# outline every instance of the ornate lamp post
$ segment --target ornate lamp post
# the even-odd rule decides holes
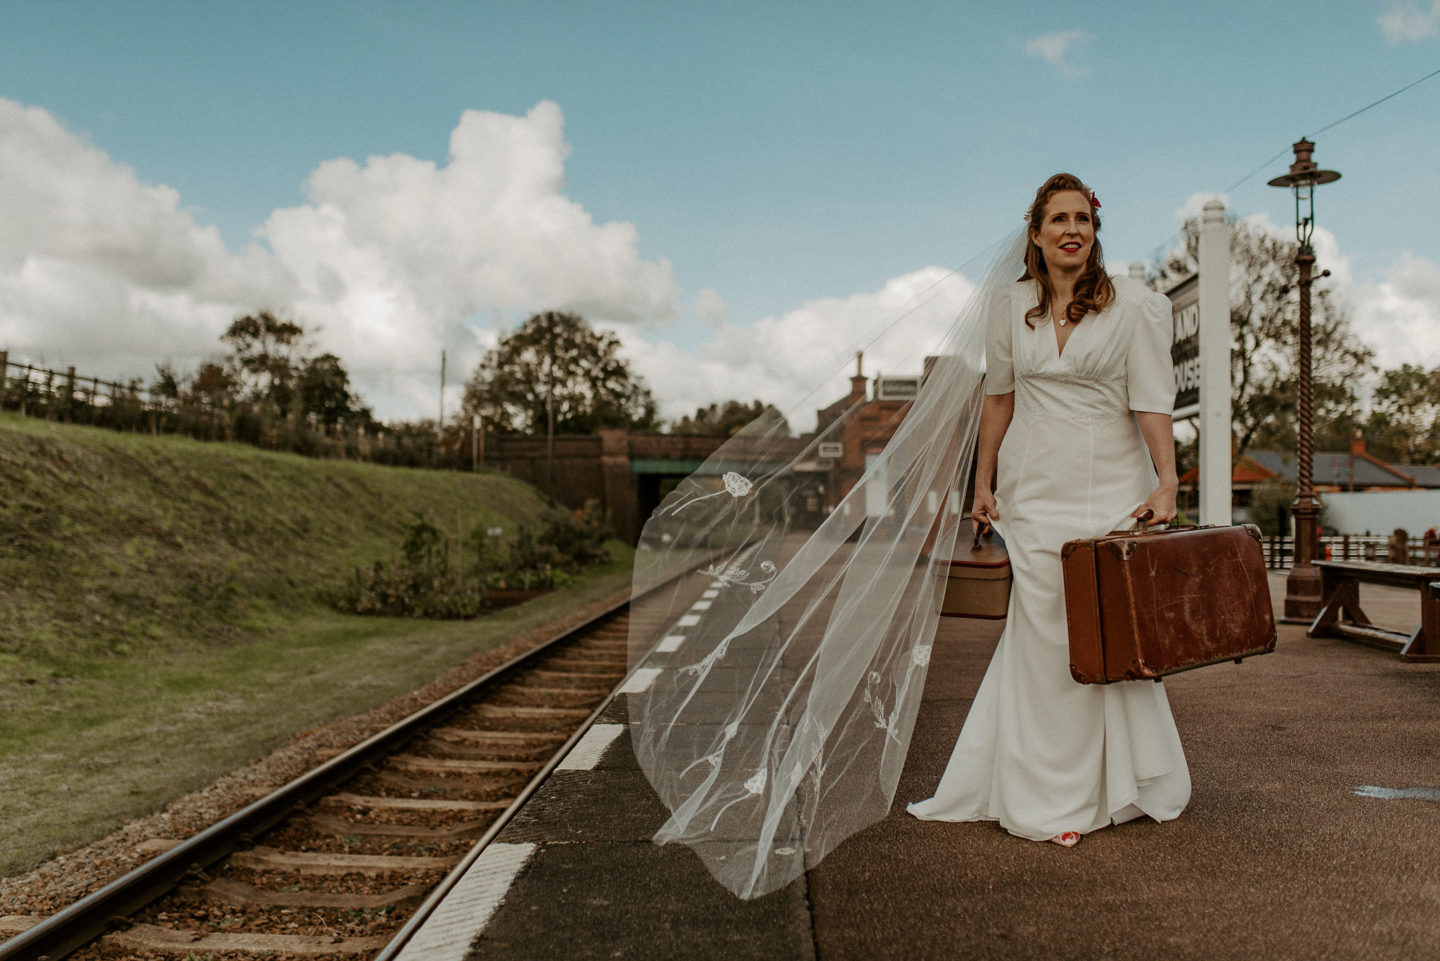
[[[1295,160],[1288,173],[1270,180],[1268,185],[1291,189],[1295,198],[1296,234],[1299,247],[1296,258],[1299,275],[1299,369],[1298,392],[1297,495],[1291,510],[1295,527],[1295,556],[1287,580],[1283,620],[1295,622],[1309,622],[1318,614],[1322,605],[1320,572],[1312,565],[1316,555],[1319,507],[1313,488],[1313,411],[1311,345],[1311,273],[1316,259],[1310,242],[1314,226],[1314,187],[1341,179],[1338,172],[1318,169],[1311,157],[1315,144],[1303,138],[1293,145]]]

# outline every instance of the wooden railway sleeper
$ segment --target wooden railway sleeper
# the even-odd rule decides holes
[[[508,735],[560,734],[567,749],[580,734],[556,729],[589,719],[607,692],[532,686],[527,688],[507,682],[566,644],[574,645],[584,632],[603,633],[607,640],[580,645],[575,653],[621,654],[626,648],[624,619],[614,617],[628,605],[623,603],[444,696],[204,830],[68,908],[0,944],[0,961],[32,961],[44,957],[57,960],[99,937],[104,950],[152,950],[158,952],[268,951],[299,956],[375,950],[386,946],[387,938],[285,935],[240,930],[219,933],[184,931],[135,921],[121,912],[145,918],[159,909],[157,900],[178,887],[205,887],[215,880],[207,870],[313,875],[346,874],[401,875],[448,870],[460,858],[348,854],[283,850],[261,844],[274,826],[286,831],[296,827],[293,816],[312,817],[311,807],[331,804],[323,796],[341,785],[377,781],[418,793],[456,793],[485,807],[512,810],[516,790],[526,796],[536,782],[530,773],[554,769],[559,751],[546,762],[445,761],[430,780],[394,774],[394,753],[437,724],[458,725],[466,718],[485,728],[506,727]],[[472,830],[475,817],[445,829]],[[115,926],[130,926],[132,932],[115,934]],[[476,706],[466,701],[479,695],[486,699]],[[241,833],[247,850],[235,851]],[[434,767],[434,759],[414,759]]]

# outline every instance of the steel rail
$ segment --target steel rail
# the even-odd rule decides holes
[[[399,954],[464,876],[483,852],[519,812],[575,746],[610,706],[633,674],[641,668],[642,661],[629,671],[600,704],[530,780],[516,797],[486,830],[462,859],[419,906],[400,930],[372,961],[395,961]]]
[[[397,961],[399,955],[485,850],[513,819],[575,746],[612,704],[634,674],[643,668],[655,652],[659,639],[632,666],[601,703],[531,779],[516,797],[486,830],[462,859],[432,891],[385,947],[370,961]],[[698,569],[698,565],[686,565],[680,573],[666,577],[646,588],[640,596],[646,596]],[[712,561],[725,552],[710,552],[704,560]]]
[[[627,598],[453,691],[170,849],[0,945],[0,961],[58,961],[104,934],[113,922],[135,913],[281,821],[300,806],[309,803],[432,726],[483,689],[499,682],[531,661],[603,623],[630,606]]]

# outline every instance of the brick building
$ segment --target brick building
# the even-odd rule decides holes
[[[899,427],[925,376],[883,377],[868,378],[863,371],[863,355],[857,354],[855,375],[850,377],[850,394],[817,411],[816,446],[817,457],[812,464],[803,465],[808,482],[814,486],[822,510],[827,514],[852,490],[876,455],[880,453]],[[882,503],[886,493],[878,484],[875,496]],[[926,358],[925,375],[932,368],[935,358]],[[866,503],[872,514],[878,511],[876,505]]]

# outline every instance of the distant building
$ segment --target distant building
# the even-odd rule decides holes
[[[1317,492],[1400,490],[1420,488],[1440,488],[1440,468],[1431,466],[1390,464],[1368,453],[1364,438],[1358,437],[1352,440],[1350,452],[1315,452],[1313,456],[1313,484]],[[1293,454],[1267,450],[1248,451],[1249,457],[1258,465],[1292,483],[1297,479],[1296,467]]]
[[[1313,454],[1312,481],[1316,493],[1404,491],[1415,490],[1440,490],[1440,466],[1391,464],[1367,452],[1364,438],[1356,437],[1349,452],[1317,451]],[[1294,453],[1263,449],[1252,449],[1234,460],[1232,469],[1233,513],[1237,520],[1247,519],[1253,490],[1263,483],[1278,481],[1294,485],[1297,480],[1297,467]],[[1182,510],[1194,510],[1198,469],[1192,468],[1180,477],[1179,490]]]
[[[850,393],[818,411],[812,459],[796,465],[796,474],[803,478],[802,509],[817,520],[834,510],[859,481],[898,429],[936,359],[927,356],[921,375],[867,377],[863,370],[863,356],[857,354],[855,375],[850,377]],[[883,480],[876,480],[873,497],[867,496],[864,507],[868,514],[879,514],[890,493]]]

